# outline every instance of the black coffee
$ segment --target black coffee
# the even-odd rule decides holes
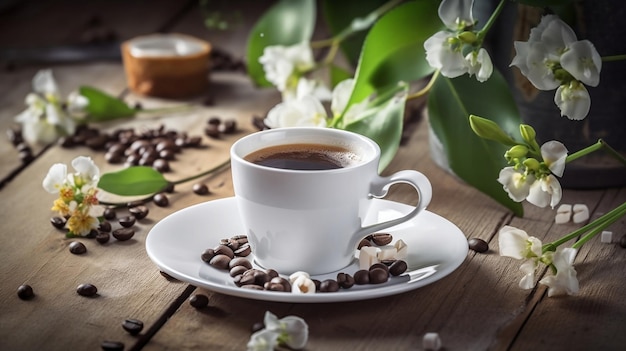
[[[326,170],[344,168],[349,166],[357,161],[358,157],[355,153],[344,147],[319,144],[289,144],[269,147],[253,152],[245,157],[246,161],[265,166],[275,168],[297,170]]]

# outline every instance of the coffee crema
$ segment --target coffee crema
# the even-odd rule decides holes
[[[268,167],[283,169],[300,170],[325,170],[338,169],[348,167],[359,161],[359,156],[354,152],[344,147],[324,144],[287,144],[268,147],[252,152],[243,158],[252,163]]]

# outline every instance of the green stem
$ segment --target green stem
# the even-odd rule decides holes
[[[206,171],[200,173],[196,175],[185,178],[175,181],[169,182],[168,186],[173,184],[174,185],[183,183],[197,179],[201,177],[218,173],[228,168],[230,164],[230,158],[222,163]],[[118,207],[122,207],[126,206],[128,202],[119,203],[117,202],[113,202],[99,201],[99,204],[107,206]],[[158,191],[136,201],[144,203],[151,200],[157,194],[163,191],[165,188]]]
[[[603,62],[608,62],[615,61],[626,60],[626,54],[620,54],[622,55],[618,55],[606,56],[601,58]]]
[[[420,90],[413,94],[407,96],[407,100],[418,98],[428,93],[434,84],[440,73],[440,69],[437,69],[432,76],[430,80],[426,86]]]
[[[507,0],[501,0],[497,7],[492,14],[485,25],[483,27],[477,34],[477,40],[482,42],[483,39],[486,35],[490,28],[491,28],[502,11]]]
[[[614,209],[595,220],[565,236],[553,242],[544,245],[544,253],[546,248],[555,248],[587,232],[592,231],[585,237],[590,236],[582,243],[578,244],[583,238],[574,244],[575,248],[579,248],[584,243],[603,229],[614,222],[625,214],[626,214],[626,202]],[[589,236],[592,232],[595,234]]]
[[[622,163],[626,166],[626,159],[619,152],[614,149],[603,140],[599,139],[596,143],[576,152],[572,154],[567,156],[566,163],[572,162],[573,161],[590,153],[598,150],[603,149],[613,156]]]
[[[578,249],[585,243],[599,233],[619,219],[626,214],[626,201],[624,203],[595,221],[593,222],[600,222],[595,229],[590,232],[573,244],[572,248]],[[599,220],[602,219],[602,221]]]

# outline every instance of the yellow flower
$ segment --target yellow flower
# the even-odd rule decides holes
[[[91,229],[96,229],[99,223],[98,219],[92,216],[87,213],[80,211],[75,211],[69,219],[67,223],[68,228],[70,232],[76,235],[85,236],[90,233]]]
[[[99,202],[97,196],[97,192],[98,192],[97,188],[89,188],[86,193],[83,199],[83,204],[87,206],[93,205],[97,205]]]
[[[53,206],[51,209],[52,211],[56,211],[62,216],[66,216],[70,214],[70,207],[64,200],[62,196],[54,201]]]
[[[60,198],[61,199],[66,202],[67,202],[71,201],[74,197],[74,195],[75,193],[73,188],[68,186],[64,186],[59,190]]]

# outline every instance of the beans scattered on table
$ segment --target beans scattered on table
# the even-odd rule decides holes
[[[469,248],[476,252],[483,253],[488,251],[489,249],[488,243],[482,239],[478,238],[470,238],[468,241]]]
[[[199,309],[203,308],[207,306],[209,302],[209,298],[206,295],[202,294],[194,294],[189,298],[189,302],[191,306],[197,309]]]
[[[34,293],[33,289],[30,285],[26,284],[25,284],[18,286],[17,293],[18,297],[23,300],[28,300],[33,298],[34,297]]]
[[[125,319],[122,324],[123,329],[127,331],[128,333],[132,335],[136,335],[140,333],[143,329],[144,325],[142,321],[137,319]]]
[[[62,229],[65,227],[66,221],[63,217],[55,216],[50,219],[51,223],[54,227],[58,229]]]
[[[113,230],[112,234],[114,238],[115,238],[119,241],[126,241],[130,239],[134,236],[135,232],[132,228],[119,228],[114,230]]]
[[[97,288],[95,285],[87,283],[88,284],[80,284],[77,288],[76,290],[79,295],[87,297],[92,297],[96,295],[97,293]]]
[[[83,254],[87,252],[87,248],[86,247],[82,242],[76,241],[72,241],[69,245],[69,250],[72,254],[79,255]]]

